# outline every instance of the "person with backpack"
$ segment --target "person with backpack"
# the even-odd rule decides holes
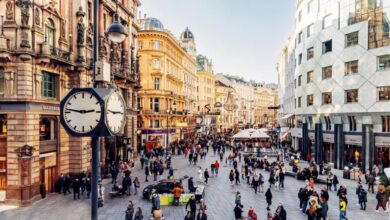
[[[367,197],[367,193],[364,189],[362,185],[359,185],[359,187],[357,189],[358,200],[361,208],[359,209],[362,210],[366,210]]]

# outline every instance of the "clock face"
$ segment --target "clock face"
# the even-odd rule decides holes
[[[84,91],[76,92],[65,101],[63,112],[65,124],[72,130],[77,133],[83,134],[88,133],[94,130],[100,122],[102,114],[102,108],[100,104],[98,99],[92,93]]]
[[[106,121],[107,127],[112,133],[117,134],[121,133],[123,129],[125,122],[125,102],[122,96],[117,92],[113,92],[108,98],[106,104]]]

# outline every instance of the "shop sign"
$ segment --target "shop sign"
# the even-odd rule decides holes
[[[45,111],[60,111],[60,110],[59,106],[44,105],[42,105],[42,110]]]
[[[314,141],[315,139],[315,133],[313,132],[309,132],[308,135],[310,140]]]
[[[291,130],[291,134],[293,137],[297,137],[302,138],[302,128],[292,128]]]
[[[161,130],[142,130],[142,134],[165,134],[167,133],[167,130],[166,129],[164,130],[159,129]],[[170,133],[176,133],[176,129],[169,129],[168,133],[169,132]]]
[[[376,136],[375,139],[375,146],[385,146],[389,147],[390,145],[390,137],[384,136]]]
[[[332,133],[323,133],[323,141],[327,143],[334,143],[334,134]]]
[[[362,146],[362,136],[360,135],[345,135],[345,144],[356,145]]]

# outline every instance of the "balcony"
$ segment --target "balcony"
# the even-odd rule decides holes
[[[47,62],[58,62],[68,64],[72,64],[71,57],[71,52],[52,46],[51,46],[45,42],[40,45],[40,51],[39,55],[42,59],[42,61]]]
[[[71,62],[70,56],[70,52],[63,50],[62,49],[51,46],[50,47],[50,56],[60,61],[67,62],[65,63]]]

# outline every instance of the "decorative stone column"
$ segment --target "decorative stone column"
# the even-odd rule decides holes
[[[76,13],[76,16],[78,20],[77,27],[77,43],[78,53],[77,62],[82,63],[86,62],[85,61],[85,52],[86,54],[85,47],[85,26],[84,21],[85,13],[82,8],[81,5],[79,9]]]
[[[16,3],[16,7],[17,5],[20,9],[21,11],[21,26],[20,24],[21,31],[21,35],[20,33],[21,38],[21,42],[19,46],[23,49],[30,49],[31,47],[29,39],[30,38],[30,34],[29,32],[30,28],[29,24],[30,16],[30,12],[31,6],[32,4],[30,0],[17,0]]]
[[[336,117],[334,117],[334,159],[335,163],[334,168],[339,169],[343,169],[344,165],[344,159],[343,161],[344,155],[344,137],[343,126],[342,121],[340,116]]]

